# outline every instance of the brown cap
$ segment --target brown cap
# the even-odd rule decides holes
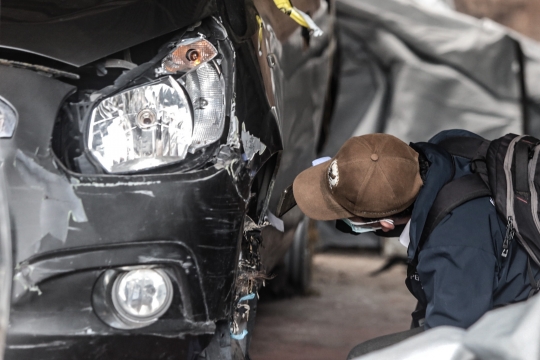
[[[308,217],[318,220],[332,220],[357,216],[369,218],[378,218],[392,215],[403,211],[413,203],[423,183],[419,172],[418,153],[398,138],[387,134],[371,134],[350,138],[341,148],[333,159],[305,170],[296,177],[293,186],[293,192],[298,205]]]

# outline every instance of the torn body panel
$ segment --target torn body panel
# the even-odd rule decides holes
[[[49,138],[41,135],[51,133],[58,109],[62,101],[72,88],[28,70],[0,67],[2,79],[0,94],[11,101],[20,113],[20,122],[13,138],[0,143],[1,171],[7,180],[9,210],[13,224],[15,264],[14,285],[6,358],[16,358],[40,349],[63,351],[60,342],[67,341],[72,349],[84,348],[83,344],[106,343],[105,335],[115,340],[122,331],[113,329],[102,321],[93,309],[92,290],[103,270],[135,265],[165,267],[171,272],[178,298],[177,304],[151,326],[137,331],[143,339],[186,334],[213,334],[215,321],[228,318],[231,311],[234,278],[247,199],[249,195],[249,176],[241,176],[245,166],[239,151],[230,151],[214,166],[190,173],[129,176],[89,176],[71,172],[56,160],[49,148]],[[31,107],[24,102],[25,97],[17,93],[32,92],[47,93],[46,97],[35,96]],[[205,342],[198,343],[201,351]]]
[[[72,53],[80,44],[58,42],[54,49],[5,33],[0,45],[0,57],[16,54],[15,60],[38,60],[36,66],[13,67],[13,63],[0,65],[0,96],[13,105],[20,117],[12,138],[0,140],[0,177],[4,175],[13,240],[13,285],[6,355],[7,359],[114,358],[152,359],[201,358],[212,360],[247,358],[249,338],[237,339],[253,325],[257,291],[269,272],[283,256],[291,240],[282,235],[296,226],[291,223],[282,224],[268,210],[284,145],[284,129],[296,128],[294,114],[283,106],[312,106],[309,90],[296,97],[282,85],[285,73],[296,74],[288,65],[304,68],[304,63],[284,62],[285,52],[302,53],[301,59],[319,58],[312,65],[320,68],[324,77],[328,55],[322,43],[306,53],[297,46],[302,39],[301,30],[282,40],[271,34],[279,24],[265,23],[265,59],[261,62],[250,32],[258,23],[250,3],[227,2],[227,10],[241,12],[224,14],[212,0],[190,4],[167,4],[171,16],[191,5],[193,23],[183,24],[190,12],[162,24],[164,29],[154,31],[155,23],[128,41],[106,38],[102,48],[96,51],[93,32],[86,52]],[[158,168],[111,174],[90,157],[86,134],[91,111],[106,97],[153,82],[158,74],[154,68],[186,34],[201,36],[212,42],[219,54],[211,64],[223,79],[226,100],[223,135],[205,149],[185,155],[189,159]],[[160,271],[171,280],[173,294],[169,309],[147,327],[131,328],[118,323],[119,318],[112,308],[112,288],[119,274],[140,269]],[[74,66],[59,66],[80,77],[60,77],[38,66],[52,64],[50,60],[21,52],[36,53]],[[79,15],[83,23],[93,16],[109,16],[120,8],[143,6],[136,1],[118,4],[93,15],[84,11]],[[125,50],[135,42],[175,30],[182,27],[178,33]],[[230,34],[243,27],[220,19],[243,18],[247,21],[245,35]],[[319,115],[318,91],[315,109],[304,109],[304,119]],[[40,24],[48,29],[71,24],[77,19],[69,17],[62,23]],[[310,154],[315,147],[316,138],[311,138],[302,148]],[[322,26],[325,12],[318,10],[314,20]],[[208,102],[196,97],[191,105],[204,107]],[[211,357],[216,341],[223,357]],[[122,354],[127,340],[137,342]],[[180,74],[174,75],[179,86],[185,86]],[[114,58],[98,59],[114,50]],[[13,15],[3,7],[2,18]],[[81,40],[80,33],[72,33],[71,38]],[[263,8],[258,8],[261,17],[266,18]],[[296,80],[310,72],[302,71]],[[119,68],[106,65],[125,64]],[[9,3],[8,10],[18,7]]]

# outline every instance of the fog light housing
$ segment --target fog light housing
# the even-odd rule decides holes
[[[135,327],[144,327],[154,322],[168,310],[172,301],[173,289],[171,281],[167,274],[161,270],[157,269],[138,269],[121,274],[116,278],[112,288],[111,295],[113,305],[117,313],[121,320]]]

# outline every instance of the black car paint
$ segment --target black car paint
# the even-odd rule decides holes
[[[3,0],[1,5],[2,9],[0,28],[1,33],[0,46],[48,57],[78,67],[85,65],[111,54],[190,25],[217,12],[216,1],[208,0],[187,1],[165,0],[95,0],[73,1],[51,0]]]
[[[19,122],[13,138],[0,140],[1,173],[6,179],[9,213],[12,232],[14,275],[10,320],[5,359],[92,359],[102,356],[118,359],[195,358],[212,339],[229,339],[228,322],[234,309],[235,287],[245,214],[262,224],[282,150],[290,146],[307,158],[313,154],[321,119],[309,124],[316,137],[296,145],[294,134],[304,133],[301,116],[296,120],[293,109],[305,104],[303,117],[314,116],[307,108],[323,107],[330,49],[329,36],[313,53],[307,52],[295,59],[294,70],[274,53],[299,51],[296,45],[274,39],[262,44],[264,56],[258,55],[258,25],[252,15],[256,9],[269,26],[280,26],[260,3],[256,7],[248,1],[242,6],[217,4],[211,1],[95,1],[84,2],[85,7],[53,11],[64,2],[46,1],[3,1],[2,8],[0,54],[23,56],[13,49],[40,55],[31,57],[49,63],[41,55],[68,64],[73,69],[156,37],[192,24],[212,14],[222,16],[236,53],[235,90],[236,116],[249,135],[266,144],[266,150],[246,162],[239,151],[224,151],[212,166],[183,173],[154,173],[142,175],[79,174],[68,169],[51,150],[51,135],[62,103],[76,90],[76,82],[52,78],[28,69],[0,66],[0,94],[19,111]],[[171,309],[151,326],[137,330],[117,330],[100,320],[95,288],[106,269],[154,266],[166,269],[174,281],[175,297]],[[315,61],[308,72],[320,71],[319,90],[298,99],[297,87],[295,99],[282,84],[295,73],[301,77],[309,61]],[[263,246],[275,252],[265,251],[262,269],[271,270],[291,242],[272,226]],[[243,352],[235,344],[229,355],[208,348],[207,358],[233,358]],[[36,20],[13,16],[15,10],[26,9],[45,16]],[[293,213],[285,222],[286,233],[293,232],[300,215]],[[267,61],[269,55],[276,57],[276,62]],[[95,23],[111,24],[101,29]],[[282,14],[280,21],[292,21]],[[121,13],[123,22],[115,22]],[[265,38],[273,34],[264,30]]]

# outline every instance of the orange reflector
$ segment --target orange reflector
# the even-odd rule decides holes
[[[191,39],[184,41],[171,53],[163,60],[162,66],[167,72],[172,73],[189,70],[201,64],[211,60],[218,54],[216,49],[209,41],[199,38],[197,39]]]

